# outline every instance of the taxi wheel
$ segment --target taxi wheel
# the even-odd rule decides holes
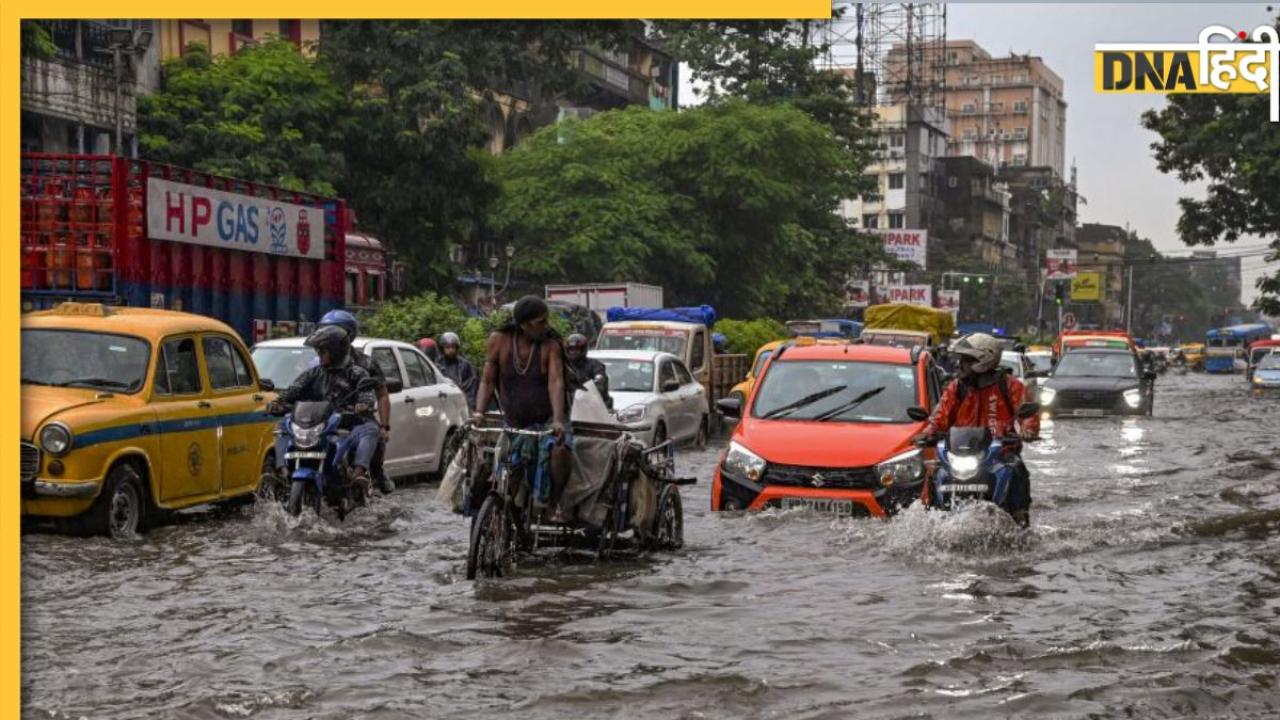
[[[127,463],[116,466],[110,473],[102,491],[88,514],[88,530],[93,534],[107,535],[114,539],[121,539],[135,536],[143,525],[145,498],[141,478],[133,466]]]

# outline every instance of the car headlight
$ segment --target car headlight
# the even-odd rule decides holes
[[[1141,389],[1135,388],[1134,389],[1126,390],[1123,394],[1125,402],[1132,408],[1136,409],[1140,407],[1142,403]]]
[[[70,450],[72,442],[72,435],[70,430],[63,424],[55,422],[45,426],[39,433],[39,442],[42,449],[53,456],[62,456]]]
[[[1041,387],[1039,395],[1040,403],[1043,405],[1051,405],[1056,397],[1056,390],[1048,387]]]
[[[1255,374],[1253,379],[1253,383],[1259,385],[1263,384],[1264,382],[1263,378],[1259,375]]]
[[[963,480],[973,479],[978,473],[981,462],[980,456],[976,455],[966,455],[954,454],[949,456],[949,464],[953,475],[956,479]]]
[[[647,409],[644,404],[635,404],[617,412],[616,416],[619,421],[625,423],[637,422],[643,419]]]
[[[724,469],[732,474],[747,478],[752,481],[758,481],[763,477],[767,464],[765,460],[736,442],[731,442],[723,463]]]
[[[311,448],[318,444],[323,430],[323,426],[319,425],[309,428],[305,428],[295,423],[291,423],[291,431],[293,438],[293,444],[300,449],[306,449]]]
[[[876,473],[882,486],[887,487],[897,484],[907,484],[917,481],[923,476],[924,464],[920,449],[916,448],[903,453],[881,463],[876,466]]]

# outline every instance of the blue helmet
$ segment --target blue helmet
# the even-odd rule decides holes
[[[320,326],[337,326],[343,328],[348,334],[350,339],[354,340],[358,334],[359,328],[356,318],[350,313],[344,310],[336,309],[328,312],[323,316],[318,324]]]

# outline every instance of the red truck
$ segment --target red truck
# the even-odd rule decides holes
[[[237,330],[248,344],[273,336],[299,334],[327,311],[344,305],[344,264],[348,214],[343,201],[146,161],[113,156],[24,153],[21,158],[21,292],[24,311],[50,307],[66,299],[181,310],[219,318]]]

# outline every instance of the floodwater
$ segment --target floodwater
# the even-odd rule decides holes
[[[467,523],[435,504],[433,486],[408,487],[340,525],[312,517],[295,522],[271,507],[196,515],[126,543],[31,533],[23,538],[23,708],[30,718],[1018,718],[1280,718],[1280,396],[1251,398],[1241,377],[1169,376],[1159,383],[1155,418],[1058,421],[1027,454],[1034,481],[1033,531],[1024,535],[999,513],[944,516],[911,509],[889,523],[774,511],[750,516],[708,513],[709,478],[720,449],[681,456],[701,481],[685,493],[686,547],[680,553],[605,564],[563,558],[522,565],[516,579],[475,583],[464,580]]]

